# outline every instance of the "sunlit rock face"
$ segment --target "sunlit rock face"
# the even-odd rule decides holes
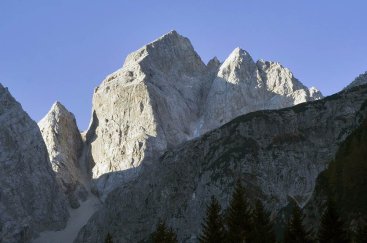
[[[21,106],[0,83],[0,237],[0,241],[9,243],[16,242],[29,242],[32,237],[39,232],[46,230],[57,230],[64,227],[69,216],[67,209],[67,204],[63,194],[60,191],[50,164],[46,148],[39,129],[37,125],[23,110]]]
[[[47,148],[51,164],[56,176],[57,181],[60,187],[67,197],[70,205],[72,208],[76,208],[80,205],[79,200],[84,200],[87,193],[82,183],[83,181],[83,174],[79,164],[79,160],[83,147],[83,143],[79,129],[78,129],[74,115],[70,112],[60,103],[56,102],[51,108],[47,115],[38,123]]]
[[[137,172],[142,161],[148,161],[158,156],[167,149],[188,140],[193,137],[194,126],[200,115],[200,106],[203,102],[210,83],[210,71],[194,50],[189,40],[173,31],[134,52],[127,57],[122,68],[107,77],[95,91],[93,98],[93,116],[90,128],[87,135],[87,143],[90,147],[90,159],[93,166],[92,170],[93,178],[97,178],[106,173],[129,170],[121,179],[118,173],[104,175],[97,185],[107,186],[127,177],[134,176]]]
[[[90,127],[87,133],[86,148],[91,169],[92,176],[95,180],[96,192],[105,194],[120,184],[130,180],[139,174],[141,162],[150,163],[161,155],[166,150],[203,134],[229,121],[237,116],[256,110],[281,108],[307,101],[322,98],[321,93],[315,89],[309,90],[293,77],[291,72],[277,63],[261,61],[255,63],[247,52],[239,48],[235,49],[229,57],[222,64],[217,58],[213,58],[206,66],[195,51],[188,39],[172,31],[129,55],[126,59],[123,67],[107,77],[95,90],[93,98],[93,114]]]
[[[290,70],[275,62],[260,60],[255,63],[249,53],[237,47],[224,62],[220,67],[217,77],[213,82],[203,112],[204,120],[201,133],[207,132],[224,124],[236,117],[256,110],[273,109],[278,109],[291,106],[305,102],[319,99],[323,97],[321,93],[315,88],[308,89],[294,77]]]
[[[317,176],[325,169],[333,158],[340,144],[367,116],[367,86],[360,86],[328,97],[324,99],[278,110],[258,111],[240,116],[228,123],[195,139],[170,149],[154,162],[143,166],[139,177],[117,188],[109,194],[105,202],[105,207],[94,215],[80,232],[76,242],[101,242],[108,232],[114,236],[116,242],[137,242],[148,239],[159,219],[165,220],[167,224],[177,231],[179,242],[197,242],[206,206],[213,194],[225,209],[228,204],[236,179],[241,179],[251,201],[259,198],[274,215],[289,203],[289,198],[293,198],[302,206],[308,202],[314,190]]]

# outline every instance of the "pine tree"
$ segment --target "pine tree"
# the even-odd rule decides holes
[[[341,243],[348,242],[348,240],[347,233],[345,232],[343,223],[340,219],[337,212],[336,207],[333,201],[329,199],[327,203],[327,207],[324,212],[321,218],[320,226],[318,234],[318,238],[320,243]]]
[[[173,229],[171,228],[169,228],[166,235],[166,239],[165,243],[178,243],[177,236]]]
[[[112,237],[110,233],[108,233],[105,239],[105,243],[113,243]]]
[[[243,187],[240,181],[238,180],[235,187],[229,206],[226,219],[227,226],[228,230],[227,235],[227,241],[231,243],[239,243],[243,242],[248,241],[251,231],[252,222],[251,217],[251,210],[248,202],[245,197],[245,192]]]
[[[221,207],[219,203],[216,198],[212,195],[211,201],[207,208],[206,216],[202,225],[202,232],[200,237],[199,238],[200,243],[220,243],[224,242],[225,238],[225,234],[222,216],[221,215]]]
[[[301,243],[306,243],[310,242],[309,235],[307,231],[305,229],[303,225],[303,219],[304,217],[299,206],[295,204],[293,208],[291,217],[288,221],[287,226],[285,230],[284,237],[284,242],[287,243],[296,243],[294,242]]]
[[[253,215],[253,222],[254,226],[251,237],[251,242],[256,243],[268,243],[275,242],[275,235],[273,227],[273,225],[270,220],[270,213],[266,212],[260,200],[257,200],[255,207],[255,209]]]
[[[355,243],[366,243],[367,241],[367,225],[359,225],[356,233]]]
[[[151,241],[154,243],[178,243],[177,237],[175,233],[172,228],[170,228],[168,229],[164,221],[159,221],[159,223],[157,225],[155,232],[154,231],[151,235]]]

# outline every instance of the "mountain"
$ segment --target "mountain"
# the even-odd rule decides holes
[[[367,115],[366,105],[367,93],[367,85],[346,90],[321,100],[301,104],[290,108],[259,111],[240,116],[226,124],[195,139],[167,151],[158,159],[151,163],[143,163],[140,168],[141,172],[138,177],[118,187],[107,196],[103,209],[96,213],[79,233],[75,242],[102,242],[108,231],[117,242],[138,242],[146,239],[153,230],[159,219],[165,220],[167,224],[177,230],[179,242],[196,242],[206,205],[212,195],[216,196],[223,207],[227,206],[235,181],[240,178],[245,186],[251,200],[260,198],[271,211],[275,214],[287,206],[290,197],[302,206],[306,204],[312,195],[317,177],[321,171],[325,170],[335,154],[339,146],[352,131],[360,125]]]
[[[82,138],[76,123],[74,115],[67,110],[61,103],[56,102],[48,113],[38,124],[39,127],[47,148],[51,164],[56,176],[57,181],[60,187],[67,197],[70,205],[73,208],[78,208],[80,204],[78,200],[86,200],[87,192],[82,182],[88,179],[86,179],[79,164],[79,159],[81,155],[83,147],[83,143]]]
[[[47,150],[38,127],[36,123],[32,120],[22,108],[20,104],[12,97],[8,90],[0,84],[0,236],[1,242],[29,242],[31,238],[39,232],[46,230],[57,230],[64,227],[69,216],[66,201],[58,186],[48,158]]]
[[[295,105],[301,103],[318,99],[323,98],[322,94],[315,88],[309,89],[297,80],[289,70],[278,63],[260,60],[255,63],[250,55],[245,51],[240,48],[236,48],[224,62],[220,67],[218,73],[211,86],[204,110],[203,119],[203,124],[201,133],[207,132],[224,124],[236,117],[254,111],[268,109],[278,109]]]
[[[91,174],[94,180],[94,191],[103,198],[116,187],[131,180],[140,174],[140,164],[151,163],[166,151],[222,125],[237,116],[256,110],[281,108],[308,101],[320,99],[323,95],[315,89],[308,89],[297,80],[289,70],[274,62],[259,61],[255,63],[247,52],[237,47],[223,64],[215,57],[205,65],[187,38],[179,35],[176,31],[172,31],[129,55],[126,59],[123,67],[107,77],[95,91],[93,97],[93,113],[90,126],[86,136],[86,153],[91,167]]]

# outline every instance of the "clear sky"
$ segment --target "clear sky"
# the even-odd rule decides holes
[[[7,87],[33,119],[38,121],[45,115],[56,99],[64,104],[76,117],[81,131],[87,128],[90,118],[93,89],[98,86],[105,76],[121,67],[127,54],[173,29],[190,39],[194,47],[205,62],[215,55],[223,61],[235,47],[239,46],[248,51],[254,59],[262,59],[278,61],[292,70],[296,77],[308,86],[315,86],[327,95],[339,91],[361,73],[367,70],[367,0],[277,0],[223,0],[219,1],[209,0],[155,0],[125,0],[62,0],[0,0],[0,82]]]

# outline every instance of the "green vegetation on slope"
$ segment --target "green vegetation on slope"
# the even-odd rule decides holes
[[[351,134],[343,143],[337,152],[335,160],[331,162],[327,171],[322,175],[326,176],[328,184],[327,188],[329,195],[335,199],[337,206],[344,215],[342,216],[361,215],[367,215],[367,120],[362,125]]]

